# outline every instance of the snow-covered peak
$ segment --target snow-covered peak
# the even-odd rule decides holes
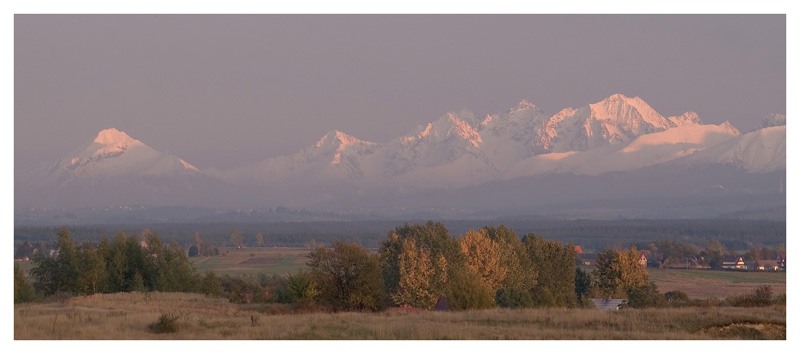
[[[731,165],[751,173],[762,173],[786,169],[786,126],[775,126],[761,129],[732,138],[682,159],[683,163],[699,165],[720,164]]]
[[[352,136],[337,130],[334,130],[324,135],[315,145],[318,149],[327,146],[336,146],[342,148],[352,145],[361,143],[362,144],[374,144],[370,142],[363,141]]]
[[[672,127],[678,127],[686,125],[703,124],[699,117],[695,112],[690,111],[683,114],[679,116],[672,116],[667,118],[667,119]]]
[[[739,136],[741,135],[741,132],[736,128],[728,121],[726,121],[719,125],[719,126],[723,128],[727,131],[734,135]]]
[[[590,104],[591,113],[594,118],[599,120],[620,121],[623,123],[637,125],[639,120],[643,121],[657,128],[665,129],[669,127],[668,121],[645,102],[645,101],[638,97],[629,98],[621,94],[614,94],[606,99],[594,104]]]
[[[194,166],[181,159],[179,159],[180,163],[187,169],[197,171],[195,172],[199,172],[201,171]]]
[[[519,102],[516,109],[533,109],[537,107],[532,103],[529,101],[525,99],[524,99],[520,102]]]
[[[764,128],[776,126],[786,126],[786,115],[782,114],[777,114],[773,113],[766,116],[762,121],[761,127]]]
[[[117,145],[115,146],[127,145],[136,141],[129,136],[125,133],[118,130],[114,128],[111,128],[100,131],[94,141],[94,142],[99,143],[105,145]]]
[[[498,116],[494,115],[487,114],[483,121],[482,120],[481,126],[488,126],[492,121],[494,119]]]
[[[700,147],[711,146],[726,140],[740,135],[738,131],[727,122],[719,125],[686,125],[668,129],[664,131],[639,136],[619,151],[626,152],[640,151],[649,147],[688,144]]]
[[[356,149],[362,150],[366,147],[376,145],[371,142],[363,141],[352,136],[337,130],[334,130],[324,135],[315,145],[316,149],[322,152],[314,152],[314,154],[322,153],[323,154],[328,154],[331,149],[335,149],[333,157],[329,164],[335,165],[340,163],[342,159],[342,155],[345,150],[352,147]]]
[[[449,121],[450,124],[440,127],[447,129],[443,132],[438,132],[445,136],[450,136],[451,134],[455,134],[463,139],[468,141],[477,148],[482,141],[480,134],[468,123],[451,113],[449,113],[439,121],[442,122],[442,120]]]
[[[78,151],[74,152],[72,157],[69,160],[69,164],[72,168],[77,164],[92,159],[97,159],[118,157],[132,148],[139,147],[149,148],[141,142],[114,128],[109,128],[99,132],[97,136],[94,140]]]

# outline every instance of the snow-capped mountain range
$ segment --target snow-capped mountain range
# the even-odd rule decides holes
[[[89,206],[129,198],[145,204],[200,205],[225,200],[231,204],[264,204],[311,208],[329,208],[335,204],[350,208],[380,205],[387,198],[425,206],[409,200],[415,195],[461,191],[509,182],[518,185],[520,180],[530,180],[529,188],[548,188],[542,181],[555,176],[582,176],[600,178],[658,167],[691,170],[698,167],[723,166],[743,174],[769,174],[786,170],[786,145],[785,115],[773,114],[764,118],[761,129],[743,134],[728,122],[718,125],[704,124],[694,111],[665,118],[640,98],[617,94],[582,108],[566,108],[550,116],[527,100],[504,113],[479,116],[467,110],[447,113],[437,120],[385,143],[367,142],[339,131],[329,132],[316,142],[294,154],[268,159],[237,170],[204,172],[176,156],[157,151],[113,128],[101,131],[96,138],[57,160],[37,165],[20,173],[15,184],[17,208],[64,205]],[[490,209],[492,201],[483,200]]]

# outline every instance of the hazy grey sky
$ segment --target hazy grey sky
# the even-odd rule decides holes
[[[448,111],[467,108],[477,113],[502,113],[525,98],[552,114],[565,107],[582,107],[616,93],[641,97],[664,116],[696,111],[704,122],[717,124],[729,119],[739,130],[752,131],[766,114],[786,112],[786,16],[782,15],[197,15],[16,15],[14,29],[15,100],[15,170],[56,158],[92,139],[102,129],[115,127],[159,150],[165,150],[199,167],[229,169],[297,151],[315,142],[326,132],[337,129],[364,140],[384,142],[440,117]]]

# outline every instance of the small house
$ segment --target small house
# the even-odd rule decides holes
[[[712,268],[708,265],[701,262],[700,260],[696,259],[693,259],[689,260],[689,268],[692,269],[709,269]]]
[[[646,268],[647,266],[647,251],[639,251],[638,263],[641,267]]]
[[[597,254],[593,253],[584,253],[577,255],[576,259],[577,261],[577,265],[582,266],[596,266],[596,258]]]
[[[741,256],[727,255],[723,257],[722,268],[725,269],[745,269],[745,264],[743,259]]]
[[[757,261],[747,261],[743,262],[745,263],[744,269],[749,270],[756,270],[758,266],[758,265]]]
[[[622,307],[627,304],[627,299],[599,298],[593,298],[591,299],[594,304],[596,309],[610,311],[618,310]]]
[[[755,261],[758,265],[754,268],[758,270],[776,271],[780,270],[780,265],[777,260],[759,260]]]

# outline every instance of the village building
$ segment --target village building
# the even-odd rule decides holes
[[[593,298],[591,299],[594,304],[596,309],[601,310],[612,311],[619,310],[627,304],[627,299],[599,298]]]
[[[744,261],[745,265],[744,269],[749,270],[757,270],[757,265],[758,265],[757,261]]]
[[[648,259],[647,258],[647,253],[650,253],[647,251],[639,251],[638,263],[641,267],[646,268],[647,266]]]
[[[755,261],[756,265],[754,269],[758,270],[771,271],[777,271],[781,269],[780,266],[779,261],[775,260],[757,260]]]
[[[729,255],[723,256],[722,269],[746,269],[745,262],[741,256]]]
[[[596,258],[597,254],[595,253],[581,253],[583,254],[578,254],[576,257],[576,261],[577,265],[582,266],[596,266]]]

